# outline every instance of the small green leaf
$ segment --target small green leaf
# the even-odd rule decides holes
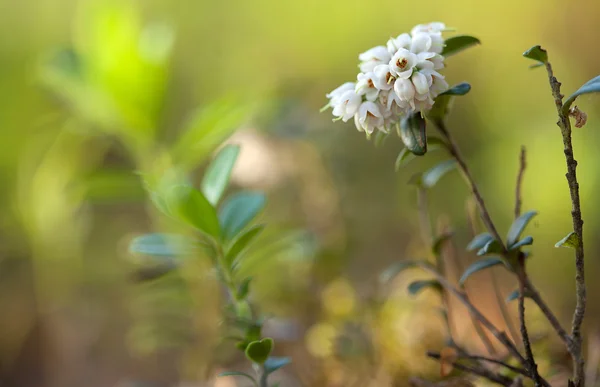
[[[529,66],[529,69],[534,69],[539,67],[543,67],[544,65],[544,63],[539,62],[534,64],[533,64]]]
[[[287,357],[270,357],[265,361],[264,366],[264,371],[268,374],[270,374],[287,365],[291,363],[292,362],[291,358]]]
[[[521,234],[531,220],[538,213],[535,211],[528,211],[520,216],[514,221],[509,230],[507,236],[507,245],[510,246],[517,242],[519,239]]]
[[[542,63],[546,63],[548,60],[547,51],[540,46],[538,45],[532,47],[523,53],[523,56],[530,59],[535,60]]]
[[[516,250],[524,246],[533,244],[533,239],[531,236],[527,236],[509,247],[509,250]]]
[[[463,82],[452,87],[439,95],[449,95],[460,96],[465,95],[471,90],[471,86],[468,82]]]
[[[555,245],[556,248],[560,247],[571,248],[575,249],[579,247],[580,241],[578,236],[575,232],[571,232],[566,236],[558,242]]]
[[[245,354],[248,359],[257,364],[261,364],[265,363],[273,349],[274,343],[273,339],[269,338],[265,338],[259,341],[254,341],[248,344],[245,351]]]
[[[504,262],[501,258],[497,257],[488,257],[479,260],[475,262],[467,268],[459,280],[459,285],[463,286],[468,278],[475,273],[485,269],[499,265],[504,264]]]
[[[376,133],[375,140],[375,147],[379,148],[380,147],[384,144],[390,133],[388,132],[379,131]]]
[[[486,254],[501,253],[502,251],[502,247],[498,241],[494,239],[490,239],[477,253],[477,255],[479,256],[488,255]]]
[[[394,278],[401,272],[409,268],[413,268],[413,267],[417,266],[417,262],[413,261],[403,261],[401,262],[397,262],[393,264],[381,273],[379,279],[381,283],[386,283]]]
[[[575,92],[570,96],[567,99],[563,105],[563,112],[568,112],[570,107],[577,97],[581,95],[600,92],[600,76],[596,76],[596,77],[588,81]]]
[[[422,185],[426,188],[431,188],[436,185],[440,178],[441,178],[447,173],[452,170],[456,167],[456,161],[452,159],[453,160],[447,160],[439,164],[422,174]]]
[[[242,282],[238,288],[237,293],[237,299],[241,300],[246,298],[249,292],[249,288],[252,277],[246,277]]]
[[[427,288],[430,288],[437,291],[441,291],[442,287],[440,283],[436,280],[419,280],[413,282],[409,284],[408,289],[409,294],[414,295],[418,294],[418,293]]]
[[[228,145],[221,149],[208,167],[201,184],[202,192],[210,203],[214,206],[218,203],[229,182],[232,170],[240,151],[240,147],[236,145]]]
[[[474,237],[474,239],[467,245],[466,249],[469,251],[477,250],[482,248],[489,242],[494,239],[492,235],[486,232],[478,235]]]
[[[472,36],[464,35],[460,35],[451,37],[445,40],[445,46],[442,51],[441,56],[447,57],[458,53],[470,47],[480,44],[480,40]]]
[[[229,268],[233,268],[235,266],[238,256],[245,251],[247,247],[251,244],[258,235],[265,229],[265,225],[263,224],[253,226],[240,234],[235,240],[231,246],[228,250],[226,254],[225,261]]]
[[[173,234],[151,233],[153,234],[147,234],[136,237],[130,242],[129,251],[133,253],[155,256],[167,256],[171,257],[181,255],[193,253],[193,243],[194,241],[181,235]]]
[[[175,185],[169,190],[166,202],[170,213],[178,217],[182,220],[211,236],[218,238],[220,234],[219,222],[214,207],[208,201],[201,192],[194,189],[193,187],[185,185]]]
[[[506,302],[510,302],[515,300],[519,298],[520,293],[519,290],[515,290],[509,294],[506,299]]]
[[[395,164],[395,168],[396,172],[401,168],[417,157],[412,153],[405,146],[398,155]],[[427,152],[439,149],[446,146],[445,142],[439,138],[431,136],[428,136],[427,141]]]
[[[407,149],[412,153],[416,155],[424,155],[427,151],[426,123],[425,119],[421,116],[420,111],[412,114],[405,116],[400,123],[400,136]]]
[[[433,242],[432,247],[432,251],[435,256],[439,255],[444,244],[447,241],[454,235],[454,232],[450,231],[442,234],[437,237]]]
[[[230,240],[236,236],[241,231],[253,220],[264,207],[266,201],[264,193],[243,191],[230,196],[223,204],[219,213],[219,219],[225,240]]]
[[[226,371],[218,374],[218,377],[235,376],[239,376],[244,377],[250,379],[256,386],[257,384],[255,378],[248,374],[243,372],[235,371]]]

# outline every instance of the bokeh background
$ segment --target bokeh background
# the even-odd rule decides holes
[[[277,340],[277,355],[293,356],[294,364],[279,375],[283,386],[404,386],[411,376],[439,379],[439,366],[424,355],[425,350],[443,348],[444,331],[437,294],[426,292],[415,298],[405,294],[407,281],[425,276],[410,271],[382,287],[378,274],[395,261],[428,255],[419,232],[415,189],[406,184],[410,177],[447,157],[440,152],[414,161],[396,174],[393,163],[403,145],[394,135],[378,148],[350,124],[332,123],[330,113],[318,114],[326,93],[356,75],[357,54],[421,23],[439,21],[482,40],[482,45],[448,59],[445,74],[450,84],[470,81],[473,91],[456,102],[449,124],[470,164],[498,227],[505,231],[511,223],[519,148],[527,146],[528,163],[523,191],[524,208],[540,211],[528,232],[536,239],[528,271],[566,326],[574,304],[573,253],[567,249],[555,249],[553,244],[571,230],[570,208],[561,140],[544,71],[531,69],[520,53],[536,43],[546,48],[566,94],[600,72],[597,44],[600,3],[592,0],[571,2],[552,0],[487,2],[471,0],[413,2],[375,1],[157,1],[4,0],[0,2],[0,114],[2,126],[0,133],[0,386],[237,386],[233,378],[214,379],[218,371],[248,366],[221,336],[219,321],[223,299],[204,259],[196,261],[177,273],[147,284],[132,283],[129,275],[136,262],[126,247],[135,234],[169,228],[148,203],[138,172],[155,171],[177,161],[198,177],[214,149],[225,139],[242,145],[242,153],[232,179],[236,187],[266,190],[270,203],[263,217],[271,229],[244,270],[256,278],[252,298],[261,311],[271,317],[266,332]],[[597,282],[600,220],[597,212],[600,100],[592,94],[577,101],[589,117],[588,125],[573,132],[585,223],[589,292],[586,337],[593,372],[598,362],[599,286]],[[454,230],[454,253],[465,265],[475,257],[463,251],[472,235],[467,219],[468,191],[456,172],[445,177],[429,195],[435,225]],[[556,376],[568,366],[567,357],[532,304],[527,308],[532,330],[538,335],[539,367]],[[477,304],[502,325],[489,274],[483,274],[469,285]],[[483,351],[465,316],[457,305],[454,320],[460,338],[468,348]],[[498,268],[502,298],[516,287],[514,281]]]

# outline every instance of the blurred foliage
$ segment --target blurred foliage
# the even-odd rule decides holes
[[[402,273],[381,295],[373,283],[382,269],[398,259],[429,255],[417,231],[415,189],[405,184],[414,173],[426,171],[442,160],[441,152],[432,153],[429,161],[414,160],[396,175],[393,163],[402,147],[400,139],[392,135],[377,149],[351,126],[331,125],[330,116],[317,114],[325,93],[353,74],[357,53],[420,22],[438,20],[481,39],[482,44],[448,61],[447,77],[452,85],[468,80],[472,92],[456,101],[449,125],[464,151],[493,214],[502,230],[510,226],[519,147],[526,144],[529,157],[524,186],[524,205],[540,211],[528,230],[537,242],[530,264],[533,277],[567,323],[573,306],[571,249],[554,249],[553,245],[570,231],[570,208],[553,102],[543,74],[531,69],[521,53],[535,43],[545,47],[567,96],[597,73],[595,40],[600,3],[590,0],[575,3],[543,0],[484,3],[472,0],[421,3],[316,1],[300,2],[251,1],[209,2],[42,0],[3,2],[1,15],[0,114],[2,121],[0,163],[0,308],[0,379],[8,385],[103,386],[138,380],[161,385],[172,381],[205,379],[239,360],[220,339],[221,298],[208,264],[201,262],[142,286],[132,286],[129,274],[138,265],[124,248],[133,235],[159,230],[181,232],[180,228],[150,208],[139,173],[157,176],[178,166],[197,184],[197,172],[223,140],[243,146],[231,179],[236,187],[266,190],[270,202],[263,217],[275,226],[261,235],[239,275],[254,277],[253,296],[263,313],[278,317],[267,319],[265,328],[278,342],[277,353],[295,358],[289,377],[281,385],[406,385],[409,375],[437,375],[437,364],[423,357],[424,348],[443,348],[437,294],[426,289],[415,299],[405,293],[406,284],[419,279],[413,272]],[[593,236],[599,224],[593,193],[597,191],[600,135],[593,127],[600,117],[597,95],[585,94],[576,103],[589,115],[587,126],[574,132],[574,146],[577,152],[586,235]],[[432,213],[453,219],[454,241],[462,249],[471,239],[463,205],[469,191],[450,173],[430,194]],[[474,300],[499,321],[485,277],[470,284],[478,292]],[[588,330],[595,327],[600,314],[597,283],[590,281]],[[599,269],[594,257],[600,246],[592,236],[586,243],[590,279]],[[549,339],[538,348],[555,364],[566,361]],[[467,326],[459,332],[462,338],[474,337]],[[515,285],[505,280],[502,287],[508,295]],[[538,356],[540,367],[549,367],[550,361]],[[548,327],[539,322],[532,330],[542,332]]]

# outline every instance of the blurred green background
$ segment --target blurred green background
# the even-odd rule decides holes
[[[436,363],[425,358],[424,351],[443,347],[443,326],[435,311],[440,302],[433,293],[411,298],[404,290],[407,278],[399,278],[390,289],[381,290],[376,278],[392,261],[428,254],[418,233],[416,192],[405,184],[412,175],[444,159],[436,152],[396,173],[393,162],[403,145],[393,135],[381,148],[368,141],[349,124],[332,123],[330,113],[318,113],[327,92],[356,76],[357,54],[421,23],[440,20],[462,33],[478,36],[483,44],[447,61],[446,79],[452,84],[467,80],[474,87],[469,95],[456,101],[449,124],[471,166],[496,223],[505,231],[511,222],[520,145],[527,145],[528,164],[524,188],[524,208],[540,211],[529,232],[536,238],[529,273],[567,326],[574,303],[573,253],[552,246],[572,229],[561,139],[544,71],[531,69],[520,53],[536,43],[546,48],[566,94],[600,72],[597,44],[600,3],[592,0],[572,2],[552,0],[485,2],[471,0],[414,2],[372,1],[143,1],[5,0],[0,2],[0,58],[1,176],[0,253],[0,386],[32,386],[237,385],[227,378],[214,382],[214,375],[228,367],[244,367],[244,361],[220,339],[219,317],[223,299],[205,261],[197,261],[180,273],[146,285],[131,284],[128,274],[136,262],[127,252],[128,241],[136,234],[170,227],[150,208],[137,172],[158,172],[173,164],[184,165],[197,179],[212,151],[236,129],[230,140],[243,146],[233,178],[235,186],[266,190],[270,202],[264,217],[285,249],[259,251],[246,270],[257,278],[253,297],[262,312],[273,317],[269,332],[278,342],[277,353],[295,358],[293,366],[282,375],[282,386],[405,386],[410,375],[440,377]],[[600,139],[597,129],[600,103],[596,96],[584,96],[577,103],[589,116],[588,125],[573,132],[585,222],[589,290],[587,335],[595,337],[600,315],[597,281],[600,219],[596,209]],[[467,190],[456,172],[443,179],[430,196],[433,217],[456,231],[454,243],[460,253],[471,237],[466,218]],[[533,306],[529,307],[533,330],[551,335],[539,348],[542,368],[553,362],[557,373],[569,363]],[[500,323],[486,275],[472,284],[477,303]],[[479,345],[460,313],[455,322],[468,346]],[[516,284],[500,271],[503,293],[508,294]],[[473,255],[461,254],[464,263],[474,259]]]

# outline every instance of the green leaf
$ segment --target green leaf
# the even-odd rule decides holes
[[[218,374],[218,377],[235,376],[239,376],[244,377],[250,379],[256,386],[257,384],[255,378],[248,374],[243,372],[235,371],[226,371]]]
[[[389,135],[389,131],[388,133],[382,131],[378,131],[376,134],[375,139],[375,147],[379,148],[380,147],[384,144]]]
[[[235,266],[238,256],[246,250],[246,249],[264,229],[266,225],[262,224],[253,226],[239,235],[235,240],[231,246],[227,251],[225,261],[229,268]]]
[[[555,245],[556,248],[560,247],[571,248],[575,249],[579,247],[580,243],[579,237],[578,236],[575,232],[571,232],[566,236],[558,242]]]
[[[487,243],[494,239],[492,235],[486,232],[478,235],[474,237],[474,239],[467,245],[466,250],[471,251],[483,248]]]
[[[249,288],[252,277],[246,277],[242,282],[238,288],[237,293],[237,299],[245,299],[249,292]]]
[[[393,264],[381,273],[379,279],[381,283],[386,283],[394,278],[401,272],[409,268],[413,268],[413,267],[417,266],[417,262],[413,261],[403,261],[401,262],[397,262]]]
[[[515,300],[519,298],[520,293],[519,290],[515,290],[509,294],[506,299],[506,302],[510,302]]]
[[[414,295],[418,294],[418,293],[427,288],[430,288],[434,290],[441,291],[442,287],[440,283],[436,280],[419,280],[413,282],[409,284],[408,289],[409,294]]]
[[[398,155],[395,164],[395,168],[396,172],[403,166],[404,166],[417,157],[412,153],[405,146]],[[431,136],[427,137],[427,151],[431,151],[439,149],[446,146],[445,142],[439,138]]]
[[[537,211],[528,211],[520,216],[514,221],[509,230],[507,236],[507,245],[510,246],[519,240],[521,234],[534,216],[537,215]]]
[[[499,257],[488,257],[479,260],[475,262],[467,268],[459,280],[459,285],[463,286],[468,278],[472,275],[482,270],[499,265],[504,264],[504,261]]]
[[[514,244],[510,246],[509,245],[509,250],[516,250],[524,246],[533,244],[533,239],[531,236],[527,236]]]
[[[273,339],[269,338],[265,338],[259,341],[254,341],[248,344],[245,351],[245,354],[247,358],[257,364],[261,364],[265,363],[273,349],[274,343]]]
[[[169,273],[178,268],[178,263],[169,257],[164,257],[162,262],[154,264],[148,266],[140,267],[133,271],[130,276],[130,280],[137,283],[151,281],[159,278],[164,276]]]
[[[463,82],[452,87],[439,95],[449,95],[460,96],[465,95],[471,90],[471,86],[468,82]]]
[[[494,239],[492,239],[487,242],[477,253],[478,256],[482,256],[488,254],[497,253],[501,253],[502,251],[502,247],[498,241]]]
[[[420,111],[406,116],[401,120],[400,127],[400,136],[407,149],[412,153],[416,155],[424,155],[427,151],[426,123],[425,119],[421,116]]]
[[[218,238],[220,234],[219,220],[218,220],[215,209],[208,201],[201,192],[190,186],[184,185],[176,185],[169,190],[166,202],[170,213],[200,230],[211,236]]]
[[[432,251],[435,256],[439,255],[444,244],[447,241],[454,235],[454,232],[450,231],[442,234],[435,238],[435,239],[432,244]]]
[[[548,60],[547,51],[540,46],[538,45],[532,47],[523,53],[523,56],[530,59],[535,60],[542,63],[547,63]]]
[[[133,253],[155,256],[167,256],[171,257],[181,255],[193,253],[192,246],[194,241],[181,235],[171,234],[152,233],[136,237],[130,242],[129,251]]]
[[[264,366],[264,371],[268,374],[270,374],[287,365],[291,363],[292,362],[291,358],[287,357],[270,357],[265,361]]]
[[[570,96],[567,99],[563,105],[563,112],[568,112],[570,107],[577,97],[581,95],[600,92],[600,76],[596,76],[596,77],[588,81],[575,92]]]
[[[452,170],[456,167],[456,161],[452,159],[443,162],[437,165],[424,173],[421,178],[422,184],[425,188],[431,188],[436,185],[439,180],[447,173]]]
[[[236,145],[228,145],[221,149],[208,167],[201,184],[201,190],[209,202],[214,206],[218,203],[221,197],[228,185],[232,170],[239,154],[240,147]]]
[[[221,208],[219,214],[219,219],[225,240],[231,240],[241,231],[261,212],[265,205],[266,200],[264,193],[243,191],[232,195],[226,199]]]
[[[445,46],[441,54],[442,56],[447,57],[458,53],[466,49],[481,43],[480,40],[472,36],[464,35],[460,35],[451,37],[445,40]]]

